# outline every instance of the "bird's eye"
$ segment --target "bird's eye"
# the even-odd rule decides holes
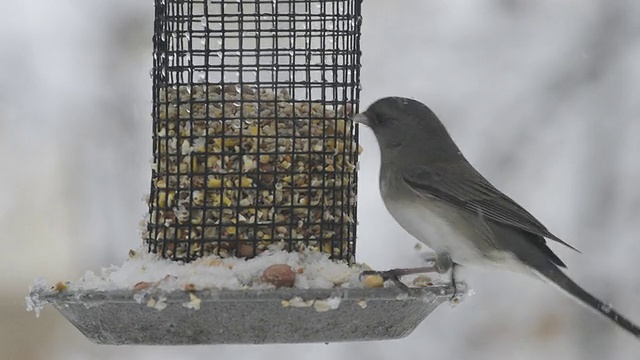
[[[376,118],[376,123],[379,125],[386,125],[391,123],[395,121],[395,118],[391,116],[385,115],[378,115]]]

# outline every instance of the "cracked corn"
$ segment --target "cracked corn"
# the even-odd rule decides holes
[[[350,109],[336,108],[321,103],[293,101],[286,91],[275,92],[269,89],[231,85],[177,86],[160,93],[154,141],[155,156],[149,224],[145,237],[160,252],[178,259],[187,259],[208,255],[250,257],[262,252],[272,243],[284,240],[291,245],[290,250],[310,249],[324,252],[350,261],[354,230],[355,178],[357,149],[351,122],[344,119],[350,115]]]

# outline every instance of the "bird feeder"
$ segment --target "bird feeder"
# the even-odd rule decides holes
[[[173,261],[188,263],[207,257],[252,259],[278,243],[288,252],[322,252],[336,262],[355,263],[357,159],[359,152],[356,127],[349,119],[359,107],[361,0],[156,0],[153,45],[153,163],[148,219],[143,238],[149,252]],[[174,290],[148,289],[142,294],[134,289],[90,292],[37,290],[30,296],[52,304],[91,340],[104,344],[189,344],[322,342],[389,339],[407,336],[434,308],[456,295],[453,286],[438,285],[407,290],[396,288],[364,288],[186,289]],[[148,307],[148,299],[162,299],[162,311]]]

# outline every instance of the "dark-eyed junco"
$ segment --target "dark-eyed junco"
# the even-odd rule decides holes
[[[545,238],[575,249],[553,234],[532,215],[493,186],[466,160],[436,115],[425,105],[415,100],[399,97],[387,97],[376,101],[364,112],[353,117],[354,121],[369,127],[374,131],[381,152],[380,191],[386,207],[397,222],[414,237],[435,251],[433,271],[445,272],[457,264],[468,265],[499,266],[511,270],[533,274],[555,285],[573,298],[605,316],[635,336],[640,338],[640,328],[609,306],[585,291],[559,269],[566,267],[560,258],[548,247]],[[382,274],[397,281],[397,276],[410,273],[411,269],[393,269]]]

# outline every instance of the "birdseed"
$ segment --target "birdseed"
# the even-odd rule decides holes
[[[289,251],[306,249],[325,252],[339,259],[352,260],[354,246],[356,187],[356,158],[361,149],[357,145],[352,122],[345,120],[352,115],[350,106],[337,107],[319,102],[292,100],[287,91],[235,85],[199,85],[173,87],[160,91],[154,131],[154,160],[148,224],[143,236],[155,251],[173,259],[188,260],[213,254],[221,256],[252,257],[266,250],[269,245],[285,240]]]

